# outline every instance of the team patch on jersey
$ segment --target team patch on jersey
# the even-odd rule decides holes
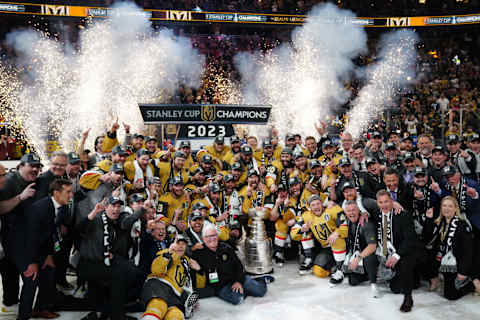
[[[274,166],[270,166],[267,168],[267,172],[270,173],[274,173],[276,169]]]
[[[329,216],[328,213],[325,213],[324,216],[324,220],[327,221],[329,220]]]
[[[224,262],[228,260],[228,256],[225,252],[223,255],[222,253],[222,261],[224,261]]]

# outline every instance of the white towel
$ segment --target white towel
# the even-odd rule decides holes
[[[134,164],[135,172],[134,179],[133,183],[134,183],[140,179],[145,187],[145,177],[143,171],[139,165],[137,160],[134,160]],[[153,177],[153,173],[151,167],[147,165],[146,172],[146,178],[151,178]]]

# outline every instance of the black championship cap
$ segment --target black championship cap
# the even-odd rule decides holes
[[[224,136],[222,135],[218,135],[217,137],[216,135],[214,142],[217,144],[224,144]]]
[[[201,158],[201,162],[204,163],[208,164],[213,162],[213,160],[212,156],[208,154],[204,154]]]
[[[122,146],[120,145],[115,146],[112,150],[112,154],[116,154],[128,156],[129,154],[126,149]]]
[[[122,200],[118,197],[110,196],[108,200],[108,204],[109,204],[113,205],[118,203],[122,205],[124,204],[124,201]]]
[[[245,144],[241,146],[241,153],[245,155],[249,155],[253,154],[252,148],[249,145]]]
[[[427,174],[425,169],[421,167],[416,167],[414,170],[414,176],[420,175],[424,175],[425,176]]]
[[[351,188],[355,189],[355,187],[353,183],[349,181],[345,181],[342,186],[342,192],[346,189]]]
[[[120,163],[115,163],[114,165],[113,163],[109,170],[111,172],[118,173],[122,173],[124,172],[124,168],[122,164]]]
[[[348,157],[344,157],[339,160],[339,165],[340,167],[343,166],[351,165],[352,164],[349,158]]]
[[[40,158],[36,154],[32,153],[28,153],[28,154],[23,155],[20,161],[22,163],[33,165],[36,165],[41,164]]]
[[[456,167],[449,165],[448,165],[443,168],[442,173],[443,176],[453,175],[457,173],[457,171],[458,171]]]
[[[81,160],[79,156],[76,152],[69,152],[67,156],[68,156],[68,160],[69,164],[76,164],[80,163]]]
[[[259,176],[259,175],[258,171],[254,169],[250,169],[247,174],[247,177],[253,176],[254,175]]]

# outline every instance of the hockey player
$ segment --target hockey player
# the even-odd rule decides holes
[[[187,245],[186,239],[182,236],[177,236],[176,241],[167,249],[159,251],[156,258],[152,264],[152,272],[145,283],[142,294],[142,301],[147,307],[142,317],[142,320],[181,320],[192,317],[193,307],[196,303],[198,299],[198,294],[192,291],[192,283],[190,275],[190,268],[200,271],[200,267],[197,262],[185,256]]]
[[[330,269],[336,265],[336,271],[331,277],[330,282],[333,286],[343,281],[343,277],[342,267],[346,252],[346,244],[345,240],[348,234],[348,229],[344,214],[340,206],[336,205],[332,207],[323,209],[321,197],[317,195],[313,195],[309,201],[310,210],[302,214],[302,218],[293,226],[290,234],[293,240],[298,241],[302,241],[302,246],[304,250],[305,260],[300,269],[300,274],[305,274],[313,267],[313,274],[319,277],[325,278],[330,275]],[[314,243],[312,235],[316,238],[320,245],[318,253],[313,261],[313,253]]]

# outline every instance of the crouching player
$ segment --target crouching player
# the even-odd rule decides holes
[[[313,266],[313,274],[324,279],[329,276],[333,267],[336,266],[336,272],[331,276],[330,283],[333,285],[340,284],[343,280],[342,266],[345,259],[346,251],[346,240],[348,233],[348,229],[344,214],[340,206],[336,205],[329,208],[324,209],[320,195],[312,195],[309,200],[309,204],[310,210],[303,213],[301,218],[292,228],[291,233],[291,238],[296,241],[301,241],[305,256],[305,260],[309,259],[311,262],[308,266],[304,263],[301,267],[300,274],[308,273]],[[313,235],[320,245],[315,249]],[[316,254],[315,259],[313,259],[315,252]]]
[[[178,235],[174,243],[167,249],[162,250],[158,252],[156,257],[152,264],[151,270],[152,272],[148,277],[143,289],[142,296],[142,302],[147,306],[141,320],[182,320],[185,318],[190,318],[193,314],[193,308],[198,300],[198,293],[192,291],[192,283],[190,275],[190,268],[199,271],[200,267],[197,262],[185,256],[187,245],[186,239],[182,236]]]

